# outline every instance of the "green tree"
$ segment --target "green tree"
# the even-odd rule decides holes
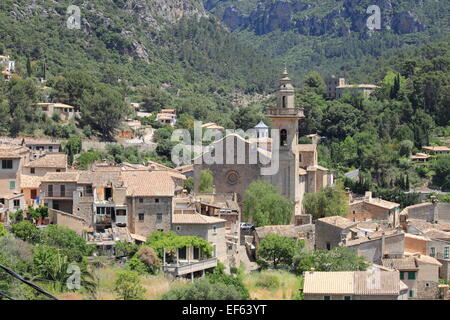
[[[257,254],[257,262],[260,267],[266,267],[270,265],[275,268],[278,266],[290,266],[292,262],[293,257],[297,249],[302,247],[304,244],[293,239],[281,236],[274,234],[270,234],[263,238],[257,247],[256,256]]]
[[[12,135],[16,135],[23,131],[37,126],[38,120],[38,114],[34,103],[38,102],[38,91],[36,86],[32,79],[18,80],[13,80],[9,83],[8,97],[12,121],[11,122],[10,132]]]
[[[329,216],[346,216],[348,212],[348,200],[342,186],[335,187],[327,186],[319,192],[313,193],[306,193],[303,201],[303,205],[305,212],[312,215],[314,219],[317,219]]]
[[[31,243],[35,243],[40,241],[41,232],[37,229],[35,225],[28,221],[22,221],[20,222],[12,225],[11,230],[14,235],[15,236],[20,239]]]
[[[141,91],[142,99],[141,108],[148,112],[158,112],[165,107],[170,106],[171,102],[171,96],[164,91],[158,88],[150,86]]]
[[[298,274],[315,269],[315,271],[365,271],[369,265],[364,256],[359,256],[352,250],[346,247],[338,247],[331,250],[316,250],[312,251],[303,249],[298,251],[293,258],[294,269]]]
[[[127,108],[124,102],[124,99],[120,93],[110,87],[103,85],[98,85],[96,88],[94,93],[89,93],[83,96],[81,103],[81,111],[83,115],[81,121],[83,125],[88,125],[100,135],[104,139],[109,141],[114,138],[115,130],[119,127],[127,112]]]
[[[223,283],[219,282],[213,283],[205,279],[196,281],[192,284],[186,286],[175,288],[167,292],[161,296],[161,300],[242,300],[243,298],[241,293],[232,285],[227,285]]]
[[[214,182],[214,178],[211,170],[207,169],[201,171],[200,176],[199,192],[202,193],[212,193],[214,192],[213,188]]]
[[[450,189],[450,155],[442,155],[444,156],[440,156],[436,159],[435,166],[435,174],[433,177],[433,183],[438,186],[442,187],[444,189]]]
[[[305,76],[304,80],[304,84],[306,88],[311,90],[313,91],[320,96],[324,96],[326,92],[326,86],[325,82],[318,72],[310,72]]]
[[[82,148],[82,142],[80,137],[78,136],[72,136],[64,143],[63,148],[64,152],[67,153],[68,157],[68,165],[72,165],[75,155],[79,154],[81,152]]]
[[[114,291],[117,295],[119,300],[145,300],[145,289],[141,284],[138,273],[131,271],[120,271],[117,276],[117,278],[114,283]]]
[[[251,183],[245,192],[243,205],[244,217],[247,219],[251,219],[256,226],[274,225],[287,224],[291,222],[294,208],[292,202],[287,198],[281,195],[276,187],[270,184],[260,180],[258,180]]]

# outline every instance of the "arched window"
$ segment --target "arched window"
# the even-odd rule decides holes
[[[280,146],[287,146],[287,131],[286,129],[282,129],[280,132]]]
[[[282,108],[286,108],[286,96],[283,96],[282,99]]]

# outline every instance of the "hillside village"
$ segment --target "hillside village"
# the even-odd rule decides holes
[[[171,317],[170,313],[191,317],[215,307],[201,300],[223,300],[221,312],[233,307],[233,319],[249,309],[277,316],[287,311],[285,303],[275,308],[268,300],[293,300],[294,314],[308,306],[308,300],[369,300],[450,301],[450,43],[450,1],[270,0],[1,0],[0,5],[0,302],[11,300],[155,300],[141,306]],[[136,308],[104,308],[93,305],[103,318]],[[327,310],[336,313],[335,308],[314,308],[315,315]],[[416,308],[396,308],[402,316]],[[173,300],[190,300],[184,306]],[[355,302],[347,314],[353,315]]]
[[[116,162],[105,159],[92,162],[87,169],[72,165],[68,158],[74,157],[74,164],[85,145],[76,152],[69,152],[65,140],[40,137],[0,137],[0,221],[4,228],[3,237],[11,235],[39,246],[36,234],[66,230],[92,249],[84,254],[90,261],[86,266],[114,264],[145,274],[157,274],[181,286],[200,281],[222,270],[224,276],[239,280],[259,273],[276,282],[278,278],[269,272],[278,272],[277,263],[284,273],[294,267],[302,285],[295,285],[287,299],[344,300],[387,299],[391,300],[450,299],[450,203],[441,202],[434,195],[415,205],[406,206],[374,196],[367,190],[361,195],[343,187],[330,169],[320,165],[318,151],[321,137],[313,134],[309,144],[300,143],[298,123],[306,120],[303,108],[296,105],[293,83],[285,69],[276,93],[276,103],[265,110],[272,127],[260,121],[255,127],[256,136],[250,137],[230,134],[206,147],[200,158],[212,158],[224,148],[233,145],[233,155],[240,149],[274,161],[273,154],[279,154],[279,170],[273,175],[260,175],[265,165],[250,163],[246,157],[244,164],[196,162],[173,168],[149,159],[142,163]],[[272,192],[283,209],[281,222],[273,223],[275,212],[269,212],[263,223],[247,214],[250,190],[258,180],[269,193],[260,195],[262,200]],[[142,122],[130,119],[126,123],[129,129],[119,130],[118,137],[130,144],[135,138],[143,145],[153,140],[155,121],[164,126],[176,126],[176,109],[162,109],[145,128],[141,138],[136,137],[136,127],[142,127]],[[314,214],[308,205],[311,195],[322,194],[325,190],[343,197],[342,211]],[[327,255],[328,251],[348,257],[349,265],[330,268],[309,265],[301,255]],[[51,116],[57,111],[63,122],[84,115],[76,108],[62,103],[38,103],[36,107]],[[423,146],[421,152],[409,156],[412,164],[422,165],[437,154],[450,154],[449,147]],[[346,85],[344,79],[330,86],[330,98],[339,98]],[[206,123],[202,129],[223,132],[224,128],[216,123]],[[281,255],[272,261],[267,253],[270,246]],[[280,137],[276,139],[269,134],[270,129],[279,129]],[[257,293],[250,291],[248,298],[258,298]],[[365,86],[359,86],[365,95],[370,95]],[[139,109],[139,104],[131,104],[130,108]],[[9,61],[7,72],[14,71]]]

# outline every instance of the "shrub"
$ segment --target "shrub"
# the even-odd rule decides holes
[[[234,287],[241,295],[241,299],[245,300],[250,298],[250,295],[248,290],[245,286],[243,282],[242,277],[234,275],[226,275],[228,274],[213,272],[215,273],[210,274],[207,276],[207,280],[212,283],[220,283],[225,284],[225,285]]]
[[[93,248],[87,244],[85,240],[81,237],[76,234],[76,232],[70,229],[56,225],[50,225],[41,232],[41,238],[40,243],[51,246],[55,246],[63,249],[65,255],[67,255],[70,261],[81,261],[83,256],[92,254]]]
[[[145,290],[141,285],[138,273],[131,271],[123,271],[119,272],[118,276],[114,284],[114,290],[120,300],[144,300],[144,296]]]
[[[130,242],[124,241],[118,241],[114,246],[115,253],[116,257],[132,257],[138,250],[138,246],[135,244]]]
[[[147,273],[154,274],[159,270],[161,263],[154,249],[147,246],[142,246],[136,254],[132,257],[128,263],[129,269],[138,272],[139,274],[143,274]]]
[[[20,222],[12,225],[12,233],[18,238],[24,241],[30,242],[31,243],[35,243],[39,242],[40,236],[40,232],[36,227],[35,225],[28,221],[22,221]]]
[[[279,279],[276,275],[268,273],[261,273],[260,277],[258,279],[255,284],[258,288],[259,287],[267,289],[276,289],[280,287],[280,283]]]
[[[193,284],[182,287],[175,288],[167,292],[161,296],[161,300],[240,300],[244,298],[242,296],[234,286],[224,284],[219,282],[217,283],[212,283],[205,279],[197,281]]]
[[[1,222],[0,225],[0,237],[5,236],[9,233],[8,232],[5,227]]]

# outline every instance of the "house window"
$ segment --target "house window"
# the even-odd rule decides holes
[[[414,271],[410,272],[412,271],[408,272],[408,280],[415,280],[416,278],[416,273]]]
[[[92,185],[87,185],[86,188],[86,194],[88,195],[92,195],[93,192]]]
[[[37,198],[37,191],[36,189],[32,189],[30,192],[30,198],[34,200],[35,199]]]
[[[280,146],[287,146],[287,131],[286,129],[282,129],[280,132]]]
[[[180,225],[179,227],[178,225],[176,228],[176,231],[180,231],[181,229]]]
[[[14,190],[16,187],[16,182],[15,181],[11,181],[10,180],[9,185],[10,190]]]
[[[216,233],[217,232],[217,228],[216,225],[213,225],[213,232]]]
[[[156,218],[157,223],[161,223],[162,221],[162,215],[163,217],[162,213],[157,213],[157,220]]]
[[[344,300],[351,300],[351,296],[344,296]]]
[[[2,169],[13,169],[13,160],[2,160]]]
[[[14,207],[17,207],[15,208],[20,207],[20,200],[14,200],[13,203]]]
[[[159,198],[155,198],[155,203],[159,203]]]
[[[406,272],[401,271],[400,274],[400,279],[403,280],[404,280],[404,273]]]
[[[105,188],[105,199],[108,200],[112,198],[112,188]]]
[[[31,168],[30,171],[31,174],[35,174],[35,168]]]
[[[193,258],[197,260],[200,258],[200,252],[199,248],[195,247],[193,249]]]
[[[445,247],[444,250],[444,259],[448,259],[449,257],[449,247]]]
[[[61,172],[61,169],[56,169],[56,172]]]
[[[144,199],[143,198],[139,198],[139,203],[143,203],[144,201]]]
[[[182,247],[184,248],[179,248],[178,251],[178,257],[180,260],[184,260],[186,259],[186,255],[187,251],[186,247]]]
[[[331,296],[325,296],[324,295],[323,300],[331,300]]]
[[[49,152],[53,152],[53,147],[51,146],[48,147]]]
[[[409,293],[409,297],[414,297],[414,290],[410,290]]]
[[[331,249],[331,245],[330,242],[327,242],[326,245],[326,249],[329,250]]]
[[[65,185],[61,185],[60,188],[60,195],[61,197],[65,197]]]
[[[140,213],[138,214],[139,220],[140,221],[144,221],[144,213]]]
[[[49,197],[53,197],[53,185],[48,185],[48,195]]]
[[[430,256],[434,257],[435,255],[435,249],[436,248],[432,247],[430,249]]]

